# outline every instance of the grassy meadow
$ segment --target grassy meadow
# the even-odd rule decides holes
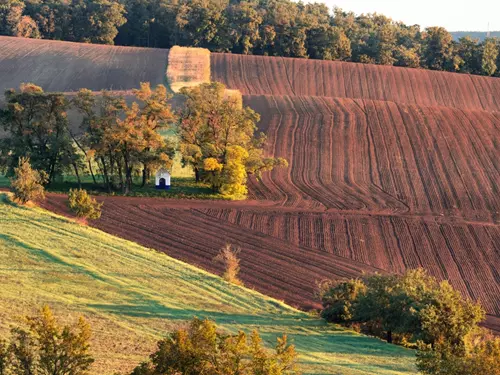
[[[7,194],[0,194],[0,336],[6,336],[12,323],[27,313],[31,313],[44,304],[49,304],[61,318],[73,322],[81,313],[91,322],[93,329],[93,350],[96,360],[92,373],[103,375],[132,369],[153,349],[155,341],[194,316],[211,318],[228,331],[259,329],[268,344],[272,345],[280,333],[287,333],[298,349],[305,374],[388,375],[416,373],[413,352],[378,340],[338,328],[249,289],[228,284],[218,277],[154,251],[76,223],[38,208],[19,207],[9,201]]]

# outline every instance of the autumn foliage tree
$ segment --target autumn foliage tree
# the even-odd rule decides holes
[[[168,102],[169,97],[164,85],[158,85],[155,89],[151,88],[149,83],[141,83],[141,87],[133,92],[137,100],[129,105],[123,97],[104,92],[98,97],[88,90],[81,90],[73,101],[75,106],[83,116],[81,127],[82,135],[78,136],[73,133],[73,139],[85,156],[91,170],[93,161],[97,165],[104,180],[105,187],[110,191],[117,188],[126,193],[131,192],[134,171],[141,171],[144,185],[152,172],[163,166],[170,167],[175,150],[174,147],[166,141],[159,131],[167,128],[174,119],[174,115]]]
[[[77,217],[81,218],[90,219],[99,219],[101,215],[101,209],[103,204],[98,202],[88,194],[86,190],[82,189],[70,189],[68,196],[68,205],[71,210],[75,213]]]
[[[15,197],[20,203],[24,204],[30,201],[36,201],[43,200],[45,197],[44,185],[46,182],[46,173],[32,169],[29,159],[24,157],[21,157],[18,162],[18,166],[14,170],[14,176],[11,180],[11,186]]]
[[[273,168],[287,165],[286,160],[279,158],[265,157],[262,149],[265,143],[265,134],[256,134],[257,128],[256,124],[260,118],[258,114],[248,107],[243,107],[240,99],[231,95],[227,95],[225,86],[219,83],[201,84],[195,88],[183,89],[182,94],[186,97],[185,106],[180,116],[178,131],[180,140],[180,148],[184,164],[192,167],[197,180],[206,179],[210,181],[213,189],[228,197],[235,198],[243,198],[247,192],[246,186],[248,175],[254,174],[259,177],[262,172],[272,170]]]
[[[273,351],[266,350],[262,344],[262,340],[257,331],[252,332],[249,336],[242,331],[235,335],[226,334],[220,332],[214,322],[207,320],[200,320],[195,318],[190,323],[188,327],[177,330],[171,333],[164,339],[158,342],[156,351],[150,355],[149,361],[141,364],[130,374],[135,375],[172,375],[176,374],[233,375],[298,375],[297,362],[297,354],[293,345],[289,344],[286,336],[277,339],[277,343]]]
[[[226,244],[220,251],[218,255],[213,259],[216,261],[224,265],[225,270],[222,276],[227,282],[232,283],[238,285],[243,285],[243,283],[238,277],[240,270],[240,260],[238,256],[242,249],[234,247],[230,244]]]
[[[4,343],[0,342],[0,374],[23,375],[43,374],[58,375],[82,375],[87,374],[90,367],[94,361],[90,353],[90,342],[91,334],[90,325],[81,317],[76,324],[63,326],[58,322],[49,307],[44,306],[37,315],[26,317],[25,324],[12,329],[10,340]]]

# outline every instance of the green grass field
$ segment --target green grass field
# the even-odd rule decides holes
[[[14,320],[33,311],[44,304],[51,306],[60,317],[72,322],[82,313],[91,323],[94,331],[93,350],[97,360],[92,373],[102,375],[129,370],[146,357],[157,339],[194,316],[212,318],[228,331],[259,329],[267,343],[272,344],[278,334],[287,333],[297,347],[304,372],[308,374],[382,375],[409,374],[416,373],[412,351],[326,324],[318,319],[251,290],[228,284],[218,277],[154,251],[76,223],[38,208],[20,207],[10,202],[6,194],[0,194],[0,337],[5,336]]]

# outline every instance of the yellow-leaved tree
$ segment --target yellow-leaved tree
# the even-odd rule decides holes
[[[255,175],[258,179],[262,172],[269,171],[276,167],[284,167],[288,165],[285,159],[265,156],[263,149],[266,139],[265,134],[257,132],[257,123],[260,119],[260,115],[248,107],[242,106],[241,99],[236,95],[227,95],[225,86],[220,83],[206,83],[193,88],[185,88],[180,92],[186,97],[185,105],[180,117],[178,130],[183,163],[192,167],[196,177],[197,182],[204,180],[210,182],[213,190],[218,192],[231,199],[244,199],[247,193],[247,175]]]

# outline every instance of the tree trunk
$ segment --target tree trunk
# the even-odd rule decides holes
[[[107,169],[104,157],[101,157],[101,162],[103,167],[104,181],[105,184],[108,190],[108,192],[111,192],[111,185]]]
[[[148,173],[147,168],[145,165],[142,171],[142,182],[141,187],[144,187],[146,185]]]
[[[195,176],[195,180],[197,184],[200,180],[199,172],[198,168],[194,168]]]
[[[82,188],[81,181],[79,173],[77,164],[75,163],[77,162],[73,162],[72,164],[75,172],[75,174],[77,178],[79,189],[81,189]]]
[[[93,170],[91,160],[88,160],[88,164],[89,170],[91,174],[93,181],[94,185],[97,185],[97,183]]]
[[[392,332],[393,331],[389,330],[387,332],[387,341],[388,343],[392,343],[393,339],[392,341]]]

